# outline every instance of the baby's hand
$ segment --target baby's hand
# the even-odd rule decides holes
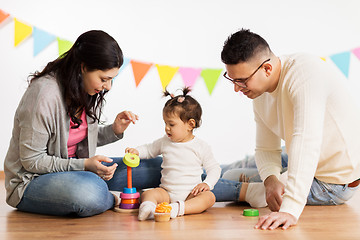
[[[125,153],[130,153],[134,154],[139,155],[138,149],[137,151],[135,148],[126,148],[125,151]]]
[[[192,194],[195,196],[201,192],[208,191],[210,190],[210,187],[205,183],[201,183],[196,186],[194,188],[191,193]]]

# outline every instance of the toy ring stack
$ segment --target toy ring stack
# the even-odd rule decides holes
[[[123,159],[124,164],[127,166],[127,187],[124,188],[122,193],[120,193],[121,202],[120,202],[119,206],[117,206],[113,209],[117,212],[137,212],[139,207],[139,200],[140,194],[136,190],[136,188],[132,187],[132,169],[133,167],[137,167],[140,163],[140,159],[138,155],[130,153],[126,153]]]

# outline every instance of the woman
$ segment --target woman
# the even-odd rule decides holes
[[[8,204],[22,211],[56,215],[65,215],[73,213],[83,217],[101,213],[114,206],[114,196],[110,193],[104,180],[111,180],[118,164],[103,165],[102,162],[111,163],[112,159],[102,156],[94,156],[96,147],[117,141],[123,137],[123,133],[131,122],[135,123],[138,117],[133,113],[125,111],[118,114],[113,124],[105,126],[98,126],[104,101],[104,95],[111,89],[112,81],[118,73],[123,61],[123,54],[116,41],[104,31],[90,31],[82,34],[76,41],[71,49],[53,62],[48,63],[44,70],[31,75],[29,87],[24,94],[15,114],[12,137],[4,165],[7,196],[6,199]]]

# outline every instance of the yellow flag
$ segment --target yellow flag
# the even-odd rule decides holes
[[[15,28],[14,35],[15,33],[14,39],[14,43],[15,47],[19,45],[22,42],[28,37],[32,34],[32,30],[33,30],[32,26],[30,26],[22,22],[15,18],[14,19],[15,25],[14,23]]]
[[[177,72],[179,68],[180,67],[174,67],[165,65],[161,65],[157,64],[156,65],[159,74],[160,80],[164,91],[166,87],[169,83],[170,83],[172,79]]]

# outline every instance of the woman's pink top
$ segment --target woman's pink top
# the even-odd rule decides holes
[[[76,158],[77,156],[76,157],[77,144],[84,140],[87,136],[87,129],[88,127],[86,118],[86,114],[84,110],[83,109],[81,116],[82,124],[77,128],[71,128],[76,125],[75,124],[70,118],[70,125],[69,136],[67,144],[68,150],[68,157],[71,158]]]

